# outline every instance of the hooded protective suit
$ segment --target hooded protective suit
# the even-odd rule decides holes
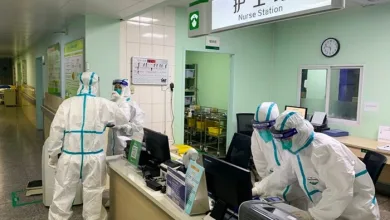
[[[269,131],[269,128],[262,131],[258,129],[254,128],[254,132],[252,133],[251,148],[252,153],[255,166],[257,171],[259,175],[262,179],[274,172],[274,169],[281,166],[282,154],[283,152],[281,148],[277,147],[272,137],[272,135]],[[255,122],[262,122],[275,121],[279,114],[278,106],[274,103],[270,102],[264,102],[257,107],[254,119]],[[267,133],[262,136],[268,136],[263,138],[260,135],[261,132]]]
[[[267,127],[257,128],[254,125],[254,131],[252,135],[251,145],[251,149],[255,166],[259,176],[263,179],[271,174],[275,171],[281,169],[282,164],[286,164],[290,156],[287,151],[283,151],[280,145],[275,142],[269,130],[279,115],[279,110],[276,103],[268,102],[264,102],[258,106],[254,118],[254,123],[267,125]],[[308,201],[303,191],[299,186],[298,182],[296,182],[284,188],[278,188],[270,189],[275,196],[282,196],[286,201],[299,208],[307,210]],[[259,183],[255,183],[253,191],[255,195],[256,193]]]
[[[263,193],[270,187],[281,186],[290,184],[298,179],[300,185],[309,199],[313,204],[306,214],[300,216],[311,216],[305,219],[327,220],[336,219],[371,220],[379,220],[379,210],[375,195],[375,190],[373,182],[367,172],[365,165],[345,146],[336,140],[326,135],[319,133],[315,133],[311,124],[296,113],[292,112],[284,112],[276,121],[273,129],[271,130],[275,138],[278,131],[278,137],[282,137],[281,133],[294,135],[283,143],[284,148],[294,156],[290,161],[291,165],[280,171],[268,177],[261,183],[262,185],[259,190]]]
[[[94,96],[98,90],[98,76],[94,73],[90,72],[80,73],[80,85],[77,96],[64,100],[59,107],[51,125],[50,136],[45,142],[49,155],[49,165],[56,167],[55,186],[53,200],[49,213],[49,220],[69,220],[72,214],[71,208],[76,192],[76,188],[79,182],[82,181],[83,189],[83,218],[89,220],[98,220],[107,218],[107,214],[102,205],[102,193],[105,187],[106,169],[105,154],[102,147],[106,142],[106,138],[103,134],[108,124],[112,124],[121,125],[127,121],[126,117],[116,104],[103,98]],[[58,160],[58,153],[62,153],[61,157]]]
[[[122,80],[114,80],[114,83],[117,82],[121,83],[122,91],[120,95],[115,91],[113,91],[112,96],[112,101],[115,101],[122,110],[127,116],[129,118],[128,123],[120,126],[116,126],[110,129],[109,136],[109,140],[107,150],[107,156],[123,154],[126,147],[126,142],[118,137],[123,136],[131,138],[134,133],[143,133],[144,113],[135,101],[131,100],[130,94],[129,84],[127,78]]]

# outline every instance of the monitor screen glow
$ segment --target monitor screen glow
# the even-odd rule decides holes
[[[290,106],[286,106],[285,110],[288,111],[296,112],[297,113],[303,117],[305,120],[306,118],[307,110],[306,108],[298,107]]]

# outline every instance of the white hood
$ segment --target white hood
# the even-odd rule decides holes
[[[80,83],[79,84],[79,88],[77,93],[78,95],[82,94],[86,94],[96,96],[98,91],[98,83],[99,79],[98,75],[93,72],[84,72],[79,75],[79,79]]]

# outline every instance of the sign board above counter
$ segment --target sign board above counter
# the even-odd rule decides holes
[[[345,7],[345,0],[233,0],[229,1],[223,0],[212,0],[212,32],[216,32],[243,27],[246,26],[265,23],[302,16],[342,9]]]

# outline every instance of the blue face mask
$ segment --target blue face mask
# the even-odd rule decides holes
[[[266,129],[261,129],[263,130],[259,130],[258,132],[260,136],[263,140],[266,143],[270,142],[272,139],[273,138],[271,133],[270,131]]]
[[[120,96],[122,92],[122,89],[118,88],[115,88],[114,91],[116,91]]]

